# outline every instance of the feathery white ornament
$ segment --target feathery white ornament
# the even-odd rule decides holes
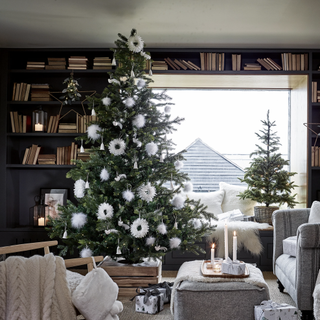
[[[74,213],[72,214],[71,223],[72,227],[78,229],[82,228],[86,223],[87,221],[87,215],[83,213]]]
[[[103,105],[105,106],[109,106],[111,103],[111,99],[110,98],[106,96],[106,98],[105,96],[102,100]]]
[[[126,106],[126,107],[130,108],[134,106],[135,105],[135,101],[132,97],[128,97],[123,101]]]
[[[130,190],[126,190],[122,192],[122,195],[125,200],[129,202],[131,202],[134,198],[134,193]]]
[[[117,156],[120,155],[124,154],[125,152],[126,145],[124,140],[120,139],[113,139],[109,144],[109,149],[110,153],[111,153]]]
[[[181,167],[182,169],[184,165],[182,161],[178,160],[174,162],[174,165],[177,170],[181,169]]]
[[[129,50],[133,52],[138,53],[142,50],[144,46],[144,42],[141,37],[137,35],[134,35],[129,37],[127,43]]]
[[[110,175],[108,171],[106,170],[108,169],[103,168],[100,174],[100,177],[101,181],[107,181],[109,179]]]
[[[136,128],[140,128],[144,127],[145,123],[145,119],[144,115],[140,114],[139,114],[135,116],[132,122],[133,126],[138,127]]]
[[[81,139],[81,142],[80,153],[84,153],[85,151],[83,145],[83,139]]]
[[[106,220],[108,218],[112,218],[113,216],[114,209],[113,209],[112,205],[109,204],[105,202],[101,204],[100,203],[98,210],[98,215],[97,213],[98,219],[102,220]]]
[[[146,83],[144,79],[138,79],[137,84],[138,89],[141,89],[146,86]]]
[[[101,135],[97,132],[102,130],[101,129],[97,124],[93,124],[89,126],[87,130],[88,134],[88,137],[95,141],[95,140],[99,139]]]
[[[155,250],[158,251],[162,250],[162,251],[166,252],[167,250],[167,248],[159,245],[157,245],[156,247],[155,245]]]
[[[167,227],[162,221],[162,223],[158,225],[157,229],[159,233],[164,235],[165,234],[167,233]]]
[[[150,238],[149,236],[146,240],[146,245],[150,246],[154,245],[155,241],[155,237],[150,236]]]
[[[193,190],[193,186],[192,182],[189,181],[185,183],[184,187],[183,191],[184,189],[184,192],[189,193],[187,192],[192,192]]]
[[[80,253],[81,258],[83,258],[92,257],[93,253],[92,250],[86,247],[87,248],[83,248]]]
[[[121,217],[118,222],[118,226],[122,227],[126,230],[128,230],[130,228],[129,225],[128,225],[124,223],[123,222],[121,219]]]
[[[193,218],[195,219],[191,219],[190,221],[195,229],[197,229],[201,228],[202,224],[201,225],[201,220],[199,219]]]
[[[141,57],[142,56],[147,60],[151,59],[151,56],[142,51],[140,53]]]
[[[148,155],[151,156],[156,154],[158,150],[158,146],[153,142],[149,142],[151,143],[146,144],[145,149]]]
[[[167,114],[171,112],[171,106],[166,106],[164,110],[166,112],[164,113],[168,113]]]
[[[135,138],[133,138],[133,142],[137,144],[137,147],[141,147],[142,143],[142,142]]]
[[[119,126],[121,130],[123,127],[122,123],[117,121],[113,121],[113,125],[115,126]]]
[[[116,84],[120,85],[120,81],[119,81],[115,79],[108,79],[108,82],[112,84]]]
[[[150,182],[148,182],[147,185],[142,185],[139,189],[139,195],[141,199],[147,201],[147,202],[151,202],[156,194],[156,190],[155,187],[151,186]]]
[[[149,230],[149,226],[147,221],[145,219],[139,218],[138,218],[131,224],[130,229],[132,235],[136,238],[142,238],[147,234]]]
[[[171,250],[172,249],[177,248],[179,247],[181,243],[181,239],[176,237],[172,238],[169,241]]]
[[[77,179],[79,180],[75,181],[74,186],[74,194],[77,198],[81,198],[84,197],[85,185],[85,181],[81,179]]]
[[[184,203],[185,201],[184,197],[179,194],[175,195],[173,199],[171,201],[172,205],[177,209],[180,209],[184,207]]]
[[[126,178],[126,174],[119,174],[121,175],[117,175],[117,177],[113,180],[117,181],[121,181],[119,180],[124,179]]]
[[[116,235],[119,231],[115,229],[107,229],[109,230],[104,230],[105,234],[108,235],[112,233],[116,233]]]

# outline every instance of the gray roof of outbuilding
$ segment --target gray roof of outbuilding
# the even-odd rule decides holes
[[[182,154],[185,159],[184,165],[181,171],[187,173],[193,184],[194,191],[206,192],[219,190],[219,182],[223,182],[234,185],[245,185],[237,178],[243,178],[244,174],[243,169],[206,144],[199,138],[198,138],[184,150],[188,151]]]

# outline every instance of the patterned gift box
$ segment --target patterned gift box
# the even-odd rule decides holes
[[[151,289],[155,288],[159,290],[159,292],[164,294],[164,304],[169,303],[170,303],[171,298],[171,294],[173,285],[173,282],[168,282],[164,281],[164,282],[156,284],[149,284],[149,287],[147,288],[139,288],[139,292],[142,293],[146,292],[145,291],[145,289]]]
[[[162,293],[156,293],[156,295],[153,294],[155,293],[151,293],[151,295],[145,294],[137,295],[135,298],[135,311],[138,312],[150,314],[155,314],[163,310],[164,302],[164,294]],[[147,290],[146,293],[148,292]]]
[[[228,256],[227,260],[222,263],[222,267],[221,272],[227,274],[237,275],[241,275],[245,273],[245,270],[246,264],[242,262],[238,261],[232,261]]]
[[[286,304],[279,304],[274,302],[270,300],[266,301],[262,301],[260,306],[255,306],[254,308],[255,320],[298,320],[299,318],[298,311],[296,307]]]

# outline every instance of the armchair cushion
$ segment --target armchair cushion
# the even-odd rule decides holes
[[[283,252],[284,254],[288,254],[290,256],[296,257],[296,248],[297,236],[291,236],[293,237],[289,237],[283,240]]]
[[[314,201],[312,204],[308,221],[310,223],[320,223],[320,202],[318,201]]]

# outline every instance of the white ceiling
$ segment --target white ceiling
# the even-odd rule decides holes
[[[113,47],[119,32],[128,37],[132,28],[136,28],[139,34],[149,48],[161,47],[200,48],[320,48],[320,0],[160,0],[0,0],[0,47],[5,48],[108,48]]]

